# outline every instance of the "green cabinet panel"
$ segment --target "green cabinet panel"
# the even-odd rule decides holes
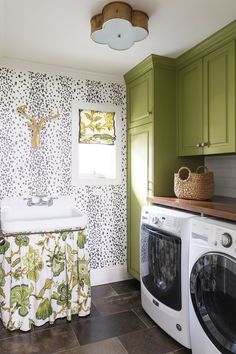
[[[235,135],[236,135],[235,122],[235,40],[221,47],[216,49],[207,55],[178,70],[178,94],[177,98],[178,120],[178,152],[179,156],[203,155],[230,153],[236,152]]]
[[[203,154],[215,154],[235,152],[235,43],[232,42],[204,57],[203,62],[203,103],[204,109],[203,113],[204,127],[204,132],[203,141],[205,146],[203,150]]]
[[[128,159],[129,163],[128,180],[128,228],[129,228],[128,232],[129,236],[128,241],[128,270],[135,278],[139,278],[139,253],[140,217],[141,213],[141,209],[143,205],[147,204],[146,199],[149,187],[153,181],[152,160],[152,124],[147,124],[128,130]]]
[[[176,147],[176,73],[175,60],[158,56],[152,55],[125,75],[127,90],[127,109],[129,126],[128,133],[128,201],[127,256],[128,272],[139,280],[139,258],[140,252],[139,247],[141,207],[147,204],[147,197],[152,195],[159,196],[174,196],[174,173],[178,171],[179,167],[187,165],[194,168],[198,165],[202,163],[202,158],[196,157],[192,158],[177,158]]]
[[[179,71],[178,74],[178,123],[179,121],[178,130],[178,150],[180,156],[197,155],[201,154],[202,150],[198,145],[202,140],[203,129],[202,96],[202,60],[197,60],[197,61]]]
[[[128,115],[128,127],[131,128],[136,126],[142,124],[150,122],[153,106],[153,105],[152,72],[150,71],[132,81],[129,86],[127,90],[127,99],[128,105],[127,103]]]

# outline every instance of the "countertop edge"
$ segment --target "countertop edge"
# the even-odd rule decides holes
[[[148,197],[147,200],[149,203],[161,205],[192,212],[197,213],[203,216],[211,216],[232,221],[236,221],[236,199],[232,198],[216,197],[216,200],[209,201],[203,201],[180,199],[172,197],[153,197]]]

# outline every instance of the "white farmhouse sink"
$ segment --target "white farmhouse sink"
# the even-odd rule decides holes
[[[85,215],[81,214],[79,210],[75,206],[75,202],[73,197],[59,197],[53,200],[53,204],[49,206],[45,205],[33,205],[31,206],[27,205],[28,201],[22,198],[14,197],[12,198],[4,198],[1,203],[1,228],[3,233],[10,233],[33,232],[31,233],[39,232],[70,229],[85,228],[87,223],[87,219]],[[33,202],[38,201],[33,199]]]

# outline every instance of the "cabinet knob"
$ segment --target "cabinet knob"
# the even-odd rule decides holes
[[[197,148],[202,147],[208,146],[210,145],[206,142],[200,142],[202,143],[197,143],[196,146]]]

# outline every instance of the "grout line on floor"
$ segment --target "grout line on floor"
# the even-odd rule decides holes
[[[125,290],[127,291],[123,290],[123,293],[121,288],[120,292],[121,291],[120,293],[117,292],[115,288],[112,287],[112,285],[110,285],[115,292],[119,294],[122,294],[132,292],[139,291],[140,293],[141,289],[141,286],[138,290],[136,286],[135,289]]]
[[[128,354],[129,354],[128,351],[123,344],[119,338],[120,337],[116,337],[121,345],[127,353]]]
[[[177,350],[174,351],[174,353],[178,353],[179,351],[184,349],[185,350],[192,350],[188,348],[187,348],[183,346],[182,347],[177,349]],[[180,345],[181,345],[181,344],[180,343]],[[167,354],[168,354],[168,353],[167,352]]]
[[[135,308],[134,308],[131,310],[139,319],[146,327],[147,328],[149,328],[143,319],[135,312]]]
[[[100,298],[104,298],[112,296],[119,295],[115,289],[113,288],[111,284],[100,284],[102,285],[97,285],[97,287],[105,285],[110,287],[115,293],[115,294],[107,296],[103,296]],[[92,294],[93,288],[92,286],[91,292]],[[95,285],[94,287],[96,287]]]
[[[22,336],[29,334],[33,334],[34,332],[34,330],[32,329],[28,331],[21,331],[19,330],[20,332],[16,334],[11,335],[1,338],[0,337],[0,342],[5,340],[9,340],[10,338],[12,339],[17,337]],[[15,331],[11,331],[7,329],[5,329],[11,333]]]

